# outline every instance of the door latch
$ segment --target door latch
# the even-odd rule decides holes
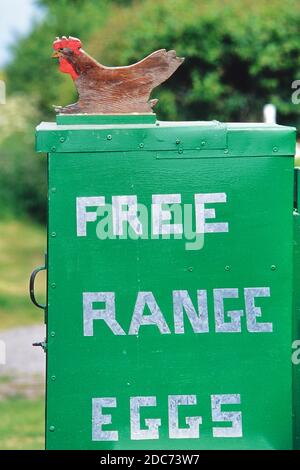
[[[38,342],[33,343],[32,346],[35,347],[41,347],[44,351],[45,353],[47,349],[47,343],[45,339],[44,341]]]

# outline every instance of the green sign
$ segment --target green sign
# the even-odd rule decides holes
[[[130,123],[130,115],[123,122],[84,124],[84,120],[75,123],[43,124],[37,130],[37,149],[48,153],[49,188],[47,348],[47,449],[289,449],[293,446],[292,421],[292,239],[293,159],[295,140],[294,129],[279,126],[253,125],[222,125],[218,123],[159,123],[144,121]]]

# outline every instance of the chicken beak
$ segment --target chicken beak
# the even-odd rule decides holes
[[[57,51],[56,51],[52,54],[52,58],[60,58],[61,54]]]

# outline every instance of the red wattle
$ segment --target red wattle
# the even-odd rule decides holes
[[[64,58],[60,58],[59,61],[59,67],[61,72],[68,74],[72,77],[73,80],[77,79],[79,76],[79,75],[75,70],[70,62]]]

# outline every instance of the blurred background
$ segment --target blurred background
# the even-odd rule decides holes
[[[155,109],[159,119],[180,120],[263,121],[263,107],[269,102],[276,107],[278,123],[300,127],[300,105],[292,102],[293,82],[300,79],[300,4],[298,0],[193,0],[49,0],[0,0],[0,78],[6,87],[6,104],[0,104],[0,340],[6,344],[6,364],[0,364],[0,449],[43,449],[44,405],[43,374],[44,355],[42,349],[30,347],[33,340],[42,340],[44,334],[42,312],[32,306],[28,298],[28,279],[33,268],[42,264],[46,245],[46,157],[34,153],[34,128],[42,120],[55,120],[53,105],[64,105],[75,101],[74,87],[68,76],[59,73],[56,61],[51,59],[53,41],[56,36],[69,35],[80,37],[86,50],[103,64],[114,66],[133,63],[159,48],[176,49],[178,55],[186,57],[186,61],[169,81],[154,91],[160,102]],[[41,301],[45,290],[44,280],[41,275],[37,288]]]

